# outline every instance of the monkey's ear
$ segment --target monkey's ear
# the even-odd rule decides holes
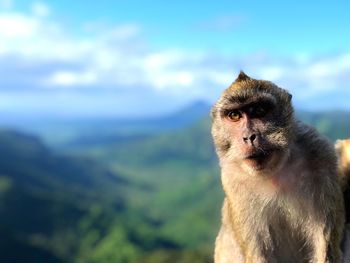
[[[236,82],[244,81],[252,79],[241,70],[238,76],[235,81]]]
[[[291,101],[293,96],[289,93],[288,92],[289,101]]]

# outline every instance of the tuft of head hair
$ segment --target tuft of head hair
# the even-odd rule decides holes
[[[251,80],[252,79],[241,70],[238,76],[235,81],[236,82]]]

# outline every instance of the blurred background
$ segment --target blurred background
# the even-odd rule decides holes
[[[332,140],[350,137],[350,20],[349,16],[350,2],[336,0],[331,3],[315,1],[213,1],[150,1],[122,0],[93,2],[78,0],[42,1],[0,0],[0,262],[76,262],[80,263],[139,262],[211,262],[215,237],[219,228],[222,193],[217,162],[210,135],[210,108],[223,89],[230,85],[241,69],[254,78],[268,79],[289,90],[299,118],[313,125]]]

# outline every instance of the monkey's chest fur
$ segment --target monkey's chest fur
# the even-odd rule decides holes
[[[216,250],[223,250],[219,253],[221,258],[227,257],[227,260],[217,260],[217,262],[246,262],[247,253],[252,252],[260,255],[267,260],[265,262],[297,262],[309,262],[313,250],[310,232],[315,222],[324,220],[319,218],[317,201],[307,197],[312,193],[307,189],[308,185],[303,183],[303,176],[311,176],[300,173],[296,170],[276,176],[272,179],[263,181],[247,181],[247,178],[241,181],[237,178],[233,178],[231,174],[225,174],[225,169],[223,169],[222,179],[226,196],[223,208],[223,217],[222,228],[217,238],[216,245]],[[225,243],[224,248],[222,243]]]

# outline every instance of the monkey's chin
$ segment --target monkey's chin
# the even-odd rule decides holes
[[[275,175],[279,170],[283,168],[287,161],[289,156],[289,151],[285,151],[280,149],[273,149],[275,150],[265,151],[265,155],[255,155],[244,158],[242,163],[242,167],[245,171],[254,176],[270,177]]]
[[[252,159],[244,159],[243,162],[244,165],[247,169],[255,171],[261,171],[265,170],[269,167],[268,163],[269,162],[264,160],[264,161]]]
[[[273,151],[263,154],[249,156],[243,159],[243,166],[248,172],[256,174],[257,173],[271,172],[274,168],[276,163],[276,159],[278,158],[277,153]]]

